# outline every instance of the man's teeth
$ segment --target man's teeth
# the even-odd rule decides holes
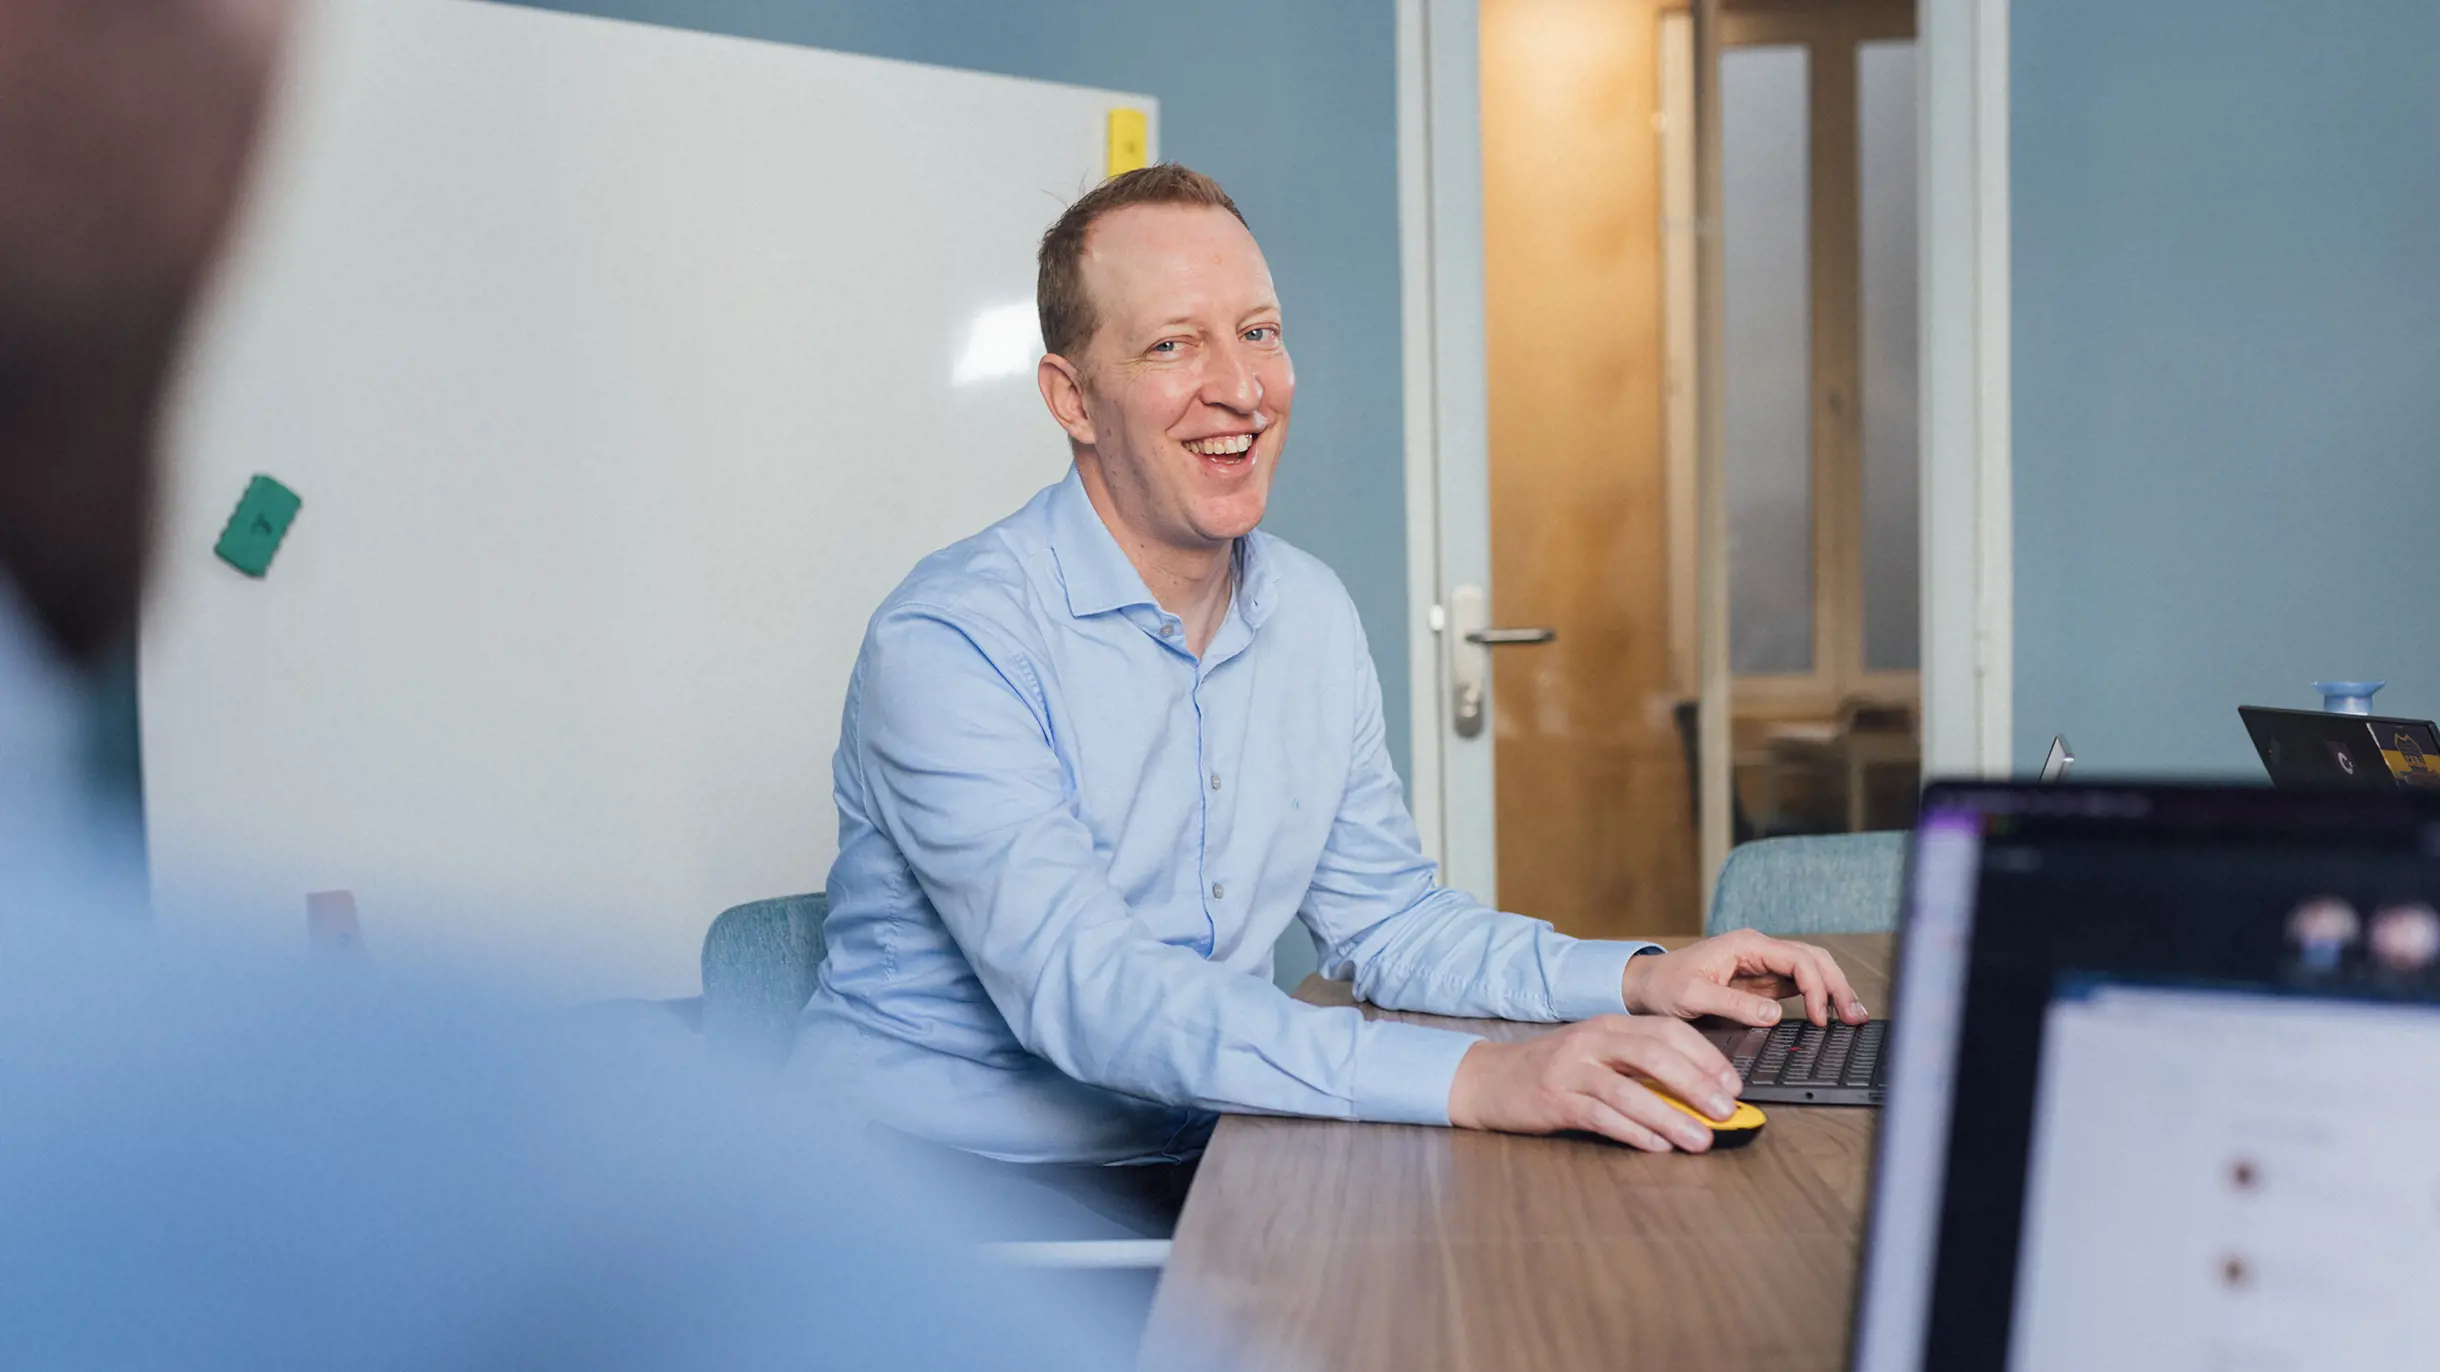
[[[1208,456],[1230,456],[1247,452],[1253,444],[1253,434],[1239,434],[1189,442],[1185,444],[1189,451]]]

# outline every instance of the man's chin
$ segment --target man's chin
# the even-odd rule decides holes
[[[1198,532],[1214,544],[1230,542],[1243,537],[1258,526],[1264,514],[1267,502],[1257,500],[1249,505],[1242,501],[1232,501],[1218,507],[1206,509],[1197,521]]]

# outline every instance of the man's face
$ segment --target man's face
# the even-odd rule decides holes
[[[1181,553],[1224,546],[1256,527],[1265,511],[1272,474],[1284,446],[1295,382],[1273,283],[1262,254],[1247,228],[1224,209],[1142,204],[1115,211],[1095,222],[1087,239],[1082,276],[1098,325],[1081,358],[1044,360],[1044,393],[1073,440],[1089,452],[1126,535]],[[1063,392],[1052,372],[1063,363],[1073,389]]]

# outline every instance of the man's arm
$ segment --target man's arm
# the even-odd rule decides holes
[[[1802,995],[1815,1024],[1835,1016],[1859,1024],[1866,1012],[1833,959],[1819,948],[1742,931],[1663,955],[1652,943],[1579,940],[1560,935],[1545,921],[1493,910],[1466,894],[1434,885],[1435,866],[1423,853],[1385,746],[1378,681],[1359,629],[1356,634],[1358,679],[1355,749],[1346,790],[1302,914],[1324,943],[1324,975],[1354,981],[1358,997],[1385,1008],[1532,1021],[1586,1020],[1603,1014],[1721,1015],[1759,1026],[1777,1022],[1780,996]]]
[[[1581,1020],[1624,1011],[1623,975],[1629,960],[1652,943],[1578,940],[1559,934],[1546,921],[1495,911],[1463,892],[1434,885],[1435,865],[1425,856],[1386,748],[1377,675],[1359,629],[1355,635],[1356,709],[1353,760],[1334,824],[1301,914],[1323,944],[1323,975],[1354,981],[1357,997],[1384,1008],[1527,1021]]]
[[[1164,1102],[1207,1109],[1446,1124],[1448,1084],[1473,1037],[1294,1003],[1264,980],[1211,965],[1190,949],[1163,944],[1133,914],[1113,887],[1050,740],[1049,715],[1028,657],[983,624],[922,606],[896,607],[874,623],[860,661],[862,708],[846,737],[876,821],[896,844],[1021,1045],[1078,1080]]]
[[[1833,961],[1820,949],[1742,932],[1669,954],[1640,956],[1654,945],[1568,939],[1542,921],[1494,911],[1463,894],[1435,887],[1384,747],[1377,678],[1358,634],[1356,748],[1345,794],[1303,914],[1325,943],[1325,974],[1354,979],[1359,997],[1392,1008],[1534,1020],[1581,1020],[1559,1031],[1521,1042],[1476,1042],[1447,1084],[1452,1124],[1530,1134],[1582,1129],[1651,1151],[1708,1149],[1710,1132],[1657,1099],[1655,1083],[1716,1120],[1728,1117],[1741,1082],[1721,1053],[1678,1016],[1718,1012],[1758,1025],[1777,1021],[1776,996],[1802,990],[1817,1022],[1834,1003],[1852,1023],[1864,1015]]]

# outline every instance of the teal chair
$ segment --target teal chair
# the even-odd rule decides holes
[[[708,930],[702,952],[702,1029],[712,1050],[725,1056],[775,1069],[786,1061],[794,1045],[797,1020],[814,990],[825,948],[826,893],[815,893],[754,901],[722,911]],[[1159,1272],[1171,1248],[1167,1240],[1104,1239],[984,1244],[988,1256],[1020,1267],[1119,1272]],[[1148,1312],[1150,1292],[1143,1295]]]
[[[1901,900],[1908,836],[1906,830],[1761,839],[1734,847],[1720,873],[1706,927],[1707,936],[1744,928],[1782,937],[1891,932],[1895,927]]]
[[[826,894],[816,893],[752,901],[723,911],[711,924],[701,952],[703,1032],[713,1048],[723,1054],[776,1067],[787,1059],[793,1045],[796,1020],[813,992],[825,949],[823,926],[827,911]]]

